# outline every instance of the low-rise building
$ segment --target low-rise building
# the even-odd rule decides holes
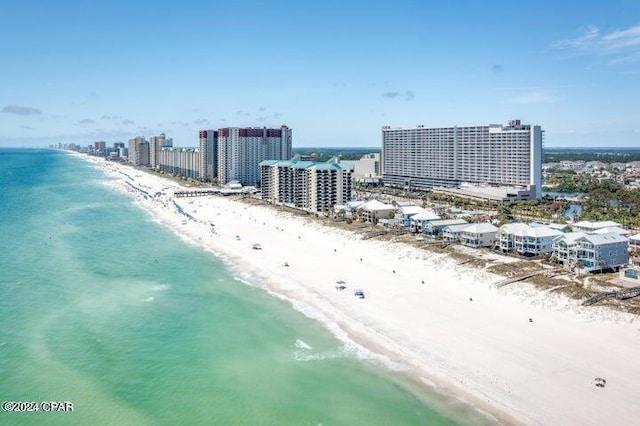
[[[629,241],[629,247],[632,248],[640,248],[640,234],[635,234],[635,235],[628,237]]]
[[[546,227],[531,227],[533,228],[524,229],[519,231],[514,234],[514,245],[517,252],[522,255],[527,256],[536,256],[542,254],[553,253],[553,241],[559,236],[564,234],[560,231]]]
[[[628,240],[626,237],[613,233],[607,234],[589,234],[584,236],[577,241],[578,246],[577,259],[577,263],[580,264],[583,270],[590,271],[608,269],[617,269],[627,264],[628,260]]]
[[[410,221],[409,228],[412,232],[418,232],[416,233],[424,232],[426,228],[430,222],[440,220],[441,217],[430,210],[426,210],[411,217]]]
[[[467,228],[469,225],[467,222],[462,224],[457,224],[446,226],[442,231],[443,240],[449,242],[456,242],[460,241],[460,236],[463,230]]]
[[[358,207],[357,212],[358,217],[361,221],[369,223],[377,224],[380,218],[388,218],[395,213],[396,207],[390,204],[385,204],[377,200],[371,200],[362,205]]]
[[[614,233],[620,235],[627,236],[631,233],[627,230],[616,226],[610,226],[612,227],[607,227],[598,229],[592,232],[595,234],[601,234]]]
[[[575,223],[571,225],[572,231],[577,232],[582,231],[587,233],[596,231],[599,229],[610,227],[622,227],[622,225],[616,222],[612,221],[581,221]]]
[[[445,228],[454,225],[468,225],[468,222],[462,219],[447,219],[443,220],[431,220],[426,222],[426,224],[422,225],[422,232],[429,236],[434,237],[441,235]],[[413,219],[416,220],[416,218]]]
[[[427,211],[422,207],[414,205],[407,205],[405,206],[400,206],[398,210],[398,216],[397,218],[404,228],[409,228],[411,223],[411,218],[416,215]]]
[[[514,234],[521,231],[529,229],[530,227],[529,225],[522,223],[510,223],[500,226],[496,232],[496,243],[498,244],[498,248],[504,252],[509,252],[515,249],[514,239]]]
[[[496,240],[496,233],[498,228],[490,223],[486,222],[484,223],[478,223],[470,225],[462,230],[460,234],[460,240],[463,245],[474,248],[481,247],[489,247],[493,245]]]
[[[628,239],[615,233],[601,234],[587,234],[583,232],[574,232],[561,235],[556,238],[553,243],[553,254],[559,263],[568,268],[586,271],[600,271],[606,269],[617,269],[627,264],[628,260]]]
[[[578,240],[587,235],[585,232],[572,232],[568,233],[565,233],[556,237],[552,243],[552,251],[557,263],[558,263],[567,268],[577,260]]]

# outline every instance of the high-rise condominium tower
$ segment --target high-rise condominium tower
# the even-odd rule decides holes
[[[431,128],[421,126],[403,129],[393,129],[387,126],[382,128],[383,179],[386,185],[401,186],[422,189],[437,187],[456,187],[463,183],[492,186],[511,187],[526,190],[517,194],[519,198],[541,198],[542,174],[542,155],[543,133],[540,126],[521,124],[520,120],[511,120],[505,125],[489,125]]]
[[[171,147],[173,143],[172,138],[167,138],[165,134],[161,133],[160,135],[151,137],[149,143],[150,155],[150,159],[149,163],[150,167],[154,169],[159,168],[160,164],[161,150],[166,147]]]
[[[257,185],[260,181],[260,162],[264,160],[283,160],[291,158],[292,142],[292,130],[283,125],[279,129],[257,128],[240,128],[234,127],[222,128],[218,130],[217,176],[222,184],[235,180],[245,185]]]
[[[218,153],[218,131],[212,130],[201,130],[199,133],[199,144],[198,148],[200,165],[199,166],[199,179],[205,179],[207,178],[212,179],[218,177],[218,161],[217,157]]]

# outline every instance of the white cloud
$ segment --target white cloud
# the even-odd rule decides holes
[[[558,50],[580,52],[578,53],[609,57],[611,64],[634,61],[640,59],[640,24],[626,29],[613,31],[604,33],[598,28],[594,26],[589,26],[583,33],[576,37],[571,39],[561,40],[553,45],[553,49]]]

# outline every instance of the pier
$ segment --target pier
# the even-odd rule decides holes
[[[192,197],[196,197],[212,195],[219,194],[221,189],[198,189],[200,190],[180,191],[175,191],[173,195],[177,198]]]

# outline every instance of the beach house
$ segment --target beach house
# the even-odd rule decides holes
[[[630,233],[628,230],[621,228],[617,226],[613,226],[611,227],[607,227],[598,229],[592,232],[595,234],[601,234],[614,233],[627,237]]]
[[[640,248],[640,234],[635,234],[635,235],[628,237],[629,241],[629,247],[632,248]]]
[[[455,242],[460,241],[460,235],[463,230],[469,226],[469,224],[465,222],[465,223],[446,226],[442,231],[443,240],[449,242]]]
[[[542,254],[553,253],[553,242],[555,238],[563,234],[561,231],[547,227],[540,226],[538,227],[531,227],[519,231],[513,234],[515,250],[520,254],[526,256],[536,256]]]
[[[628,263],[628,238],[614,233],[606,234],[589,234],[584,236],[577,240],[577,261],[585,271],[590,271],[608,269],[618,269]]]
[[[514,234],[520,231],[524,230],[529,229],[529,225],[522,223],[509,223],[501,226],[496,232],[496,241],[498,248],[504,252],[511,252],[514,248]]]
[[[424,232],[429,223],[433,221],[437,221],[441,219],[441,217],[430,210],[426,210],[411,217],[409,227],[412,232]]]
[[[616,222],[612,221],[581,221],[575,223],[571,225],[572,231],[577,232],[582,231],[587,233],[596,231],[599,229],[610,227],[618,227],[622,228],[622,225]]]
[[[386,204],[381,202],[377,200],[372,200],[363,204],[357,208],[357,213],[358,219],[364,222],[377,224],[380,218],[387,218],[395,213],[396,207],[390,204]]]
[[[553,257],[557,260],[555,261],[565,267],[569,267],[569,265],[574,264],[577,260],[578,240],[587,235],[585,232],[570,232],[557,236],[552,243],[552,249]]]
[[[411,223],[411,218],[416,215],[427,211],[422,207],[414,205],[406,205],[404,206],[400,206],[398,210],[397,217],[398,222],[405,228],[409,228]]]
[[[486,222],[469,225],[460,232],[460,240],[462,244],[472,248],[483,247],[489,247],[493,245],[496,239],[496,233],[498,228],[490,223]]]
[[[587,234],[583,232],[574,232],[561,235],[556,238],[553,243],[553,254],[559,263],[568,268],[575,268],[586,271],[599,271],[605,269],[618,269],[628,263],[628,239],[615,233],[601,234]]]
[[[462,219],[445,219],[443,220],[436,220],[428,221],[422,225],[422,232],[431,237],[435,237],[442,234],[443,231],[446,227],[454,225],[466,225],[469,223]]]

